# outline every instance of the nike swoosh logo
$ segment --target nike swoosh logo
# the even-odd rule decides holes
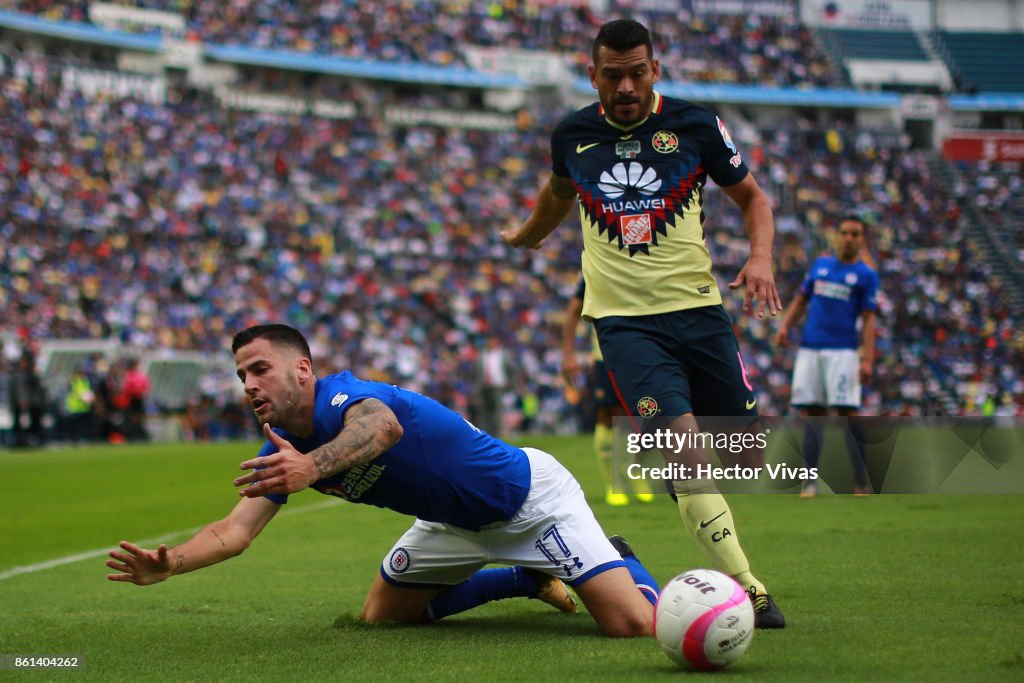
[[[586,145],[578,144],[576,147],[576,151],[578,155],[585,151],[600,144],[600,142],[597,142]]]
[[[724,511],[718,515],[707,521],[701,521],[699,525],[701,529],[705,528],[711,524],[716,520],[724,515],[728,511]]]
[[[750,410],[754,408],[757,404],[757,400],[756,399],[752,400],[746,401],[745,406],[746,410]]]

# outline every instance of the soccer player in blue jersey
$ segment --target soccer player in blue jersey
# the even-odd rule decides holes
[[[837,254],[821,257],[814,261],[798,293],[786,311],[774,341],[780,349],[788,343],[790,329],[807,313],[793,372],[791,402],[805,417],[822,418],[831,407],[848,420],[844,432],[855,476],[854,494],[865,495],[870,491],[865,461],[863,430],[857,418],[861,404],[861,385],[871,379],[873,371],[877,304],[878,274],[862,259],[866,224],[858,216],[846,216],[839,222]],[[806,422],[803,444],[803,459],[808,468],[817,468],[823,436],[823,420],[811,419]],[[817,493],[816,482],[804,484],[801,496],[812,497]],[[860,334],[857,329],[859,318],[861,325]]]
[[[233,341],[237,373],[268,440],[257,457],[241,463],[241,469],[254,471],[235,480],[242,497],[228,517],[209,525],[179,547],[148,550],[123,541],[106,564],[117,572],[108,579],[146,585],[226,560],[244,551],[292,494],[307,487],[357,503],[373,504],[416,517],[415,522],[387,554],[363,606],[361,617],[367,621],[431,622],[489,601],[509,597],[538,597],[566,612],[576,608],[562,581],[572,586],[606,635],[631,637],[651,634],[657,586],[621,537],[606,538],[572,475],[547,452],[513,447],[481,431],[460,416],[425,396],[390,385],[359,380],[347,372],[317,379],[304,335],[289,326],[269,323],[238,332]],[[492,562],[510,567],[481,569]]]
[[[705,240],[703,198],[708,177],[718,184],[741,211],[751,254],[729,289],[745,288],[744,310],[762,317],[782,310],[770,262],[775,229],[769,201],[748,169],[722,121],[706,107],[662,95],[654,89],[660,71],[648,29],[634,20],[617,20],[602,25],[593,44],[590,78],[600,100],[566,117],[556,127],[551,137],[552,175],[540,191],[535,208],[522,227],[501,232],[502,239],[512,247],[537,248],[578,203],[583,233],[582,269],[586,284],[583,315],[595,324],[604,359],[620,401],[638,431],[666,425],[676,438],[702,431],[696,417],[727,416],[753,429],[758,415],[754,390],[747,377],[729,315],[725,312]],[[731,510],[711,479],[682,479],[673,483],[683,524],[719,570],[736,578],[751,594],[758,628],[783,628],[785,619],[762,583],[753,574],[739,542]],[[708,454],[696,447],[678,453],[663,449],[665,460],[692,468],[708,463]]]

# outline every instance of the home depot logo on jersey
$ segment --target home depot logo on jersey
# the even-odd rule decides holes
[[[620,216],[619,221],[620,225],[619,228],[620,236],[624,245],[650,244],[653,240],[653,222],[650,214],[645,213],[641,214]]]

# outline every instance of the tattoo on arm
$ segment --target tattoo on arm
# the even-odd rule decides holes
[[[174,567],[174,571],[180,570],[184,566],[185,560],[185,556],[183,553],[179,553],[176,558],[176,563]]]
[[[352,467],[367,463],[391,447],[401,438],[403,431],[394,414],[384,403],[377,399],[368,398],[350,408],[346,413],[344,427],[334,439],[308,453],[313,459],[322,478],[333,475]]]
[[[226,543],[224,541],[215,530],[211,529],[210,528],[211,533],[219,540],[222,546],[222,547],[226,547]]]
[[[571,179],[555,175],[552,175],[549,184],[552,194],[557,197],[563,199],[575,198],[577,195],[577,190],[575,185]]]

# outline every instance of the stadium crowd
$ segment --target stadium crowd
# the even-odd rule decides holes
[[[825,126],[783,127],[762,131],[762,142],[749,150],[762,184],[775,199],[778,234],[778,281],[785,301],[795,295],[808,264],[831,245],[838,217],[853,212],[868,219],[868,244],[881,278],[876,375],[865,395],[867,413],[896,415],[945,412],[942,396],[976,414],[981,406],[968,401],[957,378],[983,374],[996,367],[1003,377],[998,397],[1021,395],[1022,339],[988,269],[965,245],[961,216],[952,188],[942,188],[932,171],[933,158],[926,152],[909,150],[898,134],[883,135],[835,123]],[[767,343],[777,321],[761,322],[733,314],[754,359],[747,368],[754,377],[764,375],[760,385],[774,388],[764,412],[782,415],[788,408],[788,381],[795,356],[772,349]],[[744,247],[738,223],[708,230],[715,247],[726,249],[715,261],[730,274],[743,263]],[[724,214],[713,207],[706,212],[713,218]],[[724,212],[734,222],[739,217]]]
[[[1019,228],[1024,222],[1024,163],[1011,161],[997,162],[984,160],[976,163],[962,163],[955,165],[958,175],[956,187],[957,196],[973,202],[983,219],[993,230],[1000,243],[1005,245],[1020,264],[1024,267],[1024,232]]]
[[[972,283],[967,292],[969,296],[966,302],[954,301],[955,311],[951,317],[952,329],[946,330],[950,338],[940,340],[959,347],[960,360],[952,365],[950,375],[958,385],[967,405],[967,412],[1003,415],[1020,415],[1024,399],[1024,385],[1020,382],[1024,362],[1024,345],[1020,331],[1020,311],[1011,311],[999,308],[989,309],[990,315],[985,315],[984,298],[991,292]],[[955,165],[954,193],[961,204],[969,204],[1020,269],[1024,264],[1024,184],[1022,177],[1024,165],[1019,162],[1000,162],[981,161],[974,163],[963,162]],[[958,326],[965,311],[970,317]]]
[[[412,62],[469,67],[464,48],[471,46],[534,50],[560,55],[568,68],[585,77],[589,58],[581,47],[589,45],[602,20],[587,1],[547,2],[536,0],[475,1],[463,0],[409,0],[405,2],[353,2],[346,0],[273,0],[224,2],[220,0],[130,0],[118,4],[180,13],[186,20],[185,36],[202,42],[270,50],[283,50],[394,62]],[[808,29],[799,22],[794,9],[791,16],[752,13],[736,14],[696,11],[692,2],[654,3],[635,0],[611,0],[605,14],[632,17],[655,28],[655,49],[662,63],[662,78],[668,80],[789,86],[838,86],[848,84],[844,73],[819,49]],[[56,2],[49,0],[1,0],[0,6],[53,20],[89,22],[88,1]]]
[[[517,223],[528,210],[538,171],[547,167],[547,135],[559,113],[532,112],[519,131],[495,133],[422,127],[388,128],[375,119],[334,120],[276,116],[226,109],[207,95],[175,91],[162,106],[130,98],[89,98],[60,86],[58,71],[34,70],[44,78],[7,77],[2,81],[0,205],[0,330],[21,339],[118,337],[130,347],[222,350],[230,333],[258,321],[284,319],[309,331],[319,364],[411,386],[466,412],[474,411],[474,364],[488,334],[501,338],[519,367],[506,400],[531,394],[538,402],[536,428],[553,430],[570,419],[558,378],[558,323],[578,274],[578,233],[563,228],[537,253],[511,253],[496,237],[499,228]],[[779,284],[785,300],[794,294],[810,260],[827,248],[836,217],[853,210],[869,218],[869,243],[883,280],[876,377],[865,403],[869,414],[913,414],[934,411],[943,392],[968,412],[978,412],[987,399],[1022,412],[1022,353],[1019,321],[1003,303],[986,267],[964,245],[956,192],[937,187],[927,153],[906,150],[904,140],[839,124],[798,121],[749,131],[739,143],[775,204]],[[792,356],[768,345],[775,322],[742,317],[736,296],[725,295],[767,415],[786,413]],[[706,194],[708,239],[722,283],[731,280],[747,254],[740,218],[713,186]],[[964,380],[978,384],[965,395]]]
[[[307,330],[323,367],[357,367],[366,377],[386,377],[429,392],[465,410],[478,342],[491,332],[516,345],[523,374],[538,384],[553,384],[555,335],[544,322],[560,311],[559,282],[573,283],[575,266],[553,282],[521,276],[524,269],[540,276],[576,254],[573,243],[534,259],[510,257],[494,238],[497,228],[517,218],[546,152],[536,134],[441,131],[431,128],[383,130],[376,121],[291,120],[226,110],[202,95],[159,107],[131,99],[89,101],[47,79],[37,82],[4,79],[0,233],[6,246],[0,258],[0,315],[4,329],[22,339],[118,336],[128,347],[223,350],[230,333],[262,319],[286,319]]]

